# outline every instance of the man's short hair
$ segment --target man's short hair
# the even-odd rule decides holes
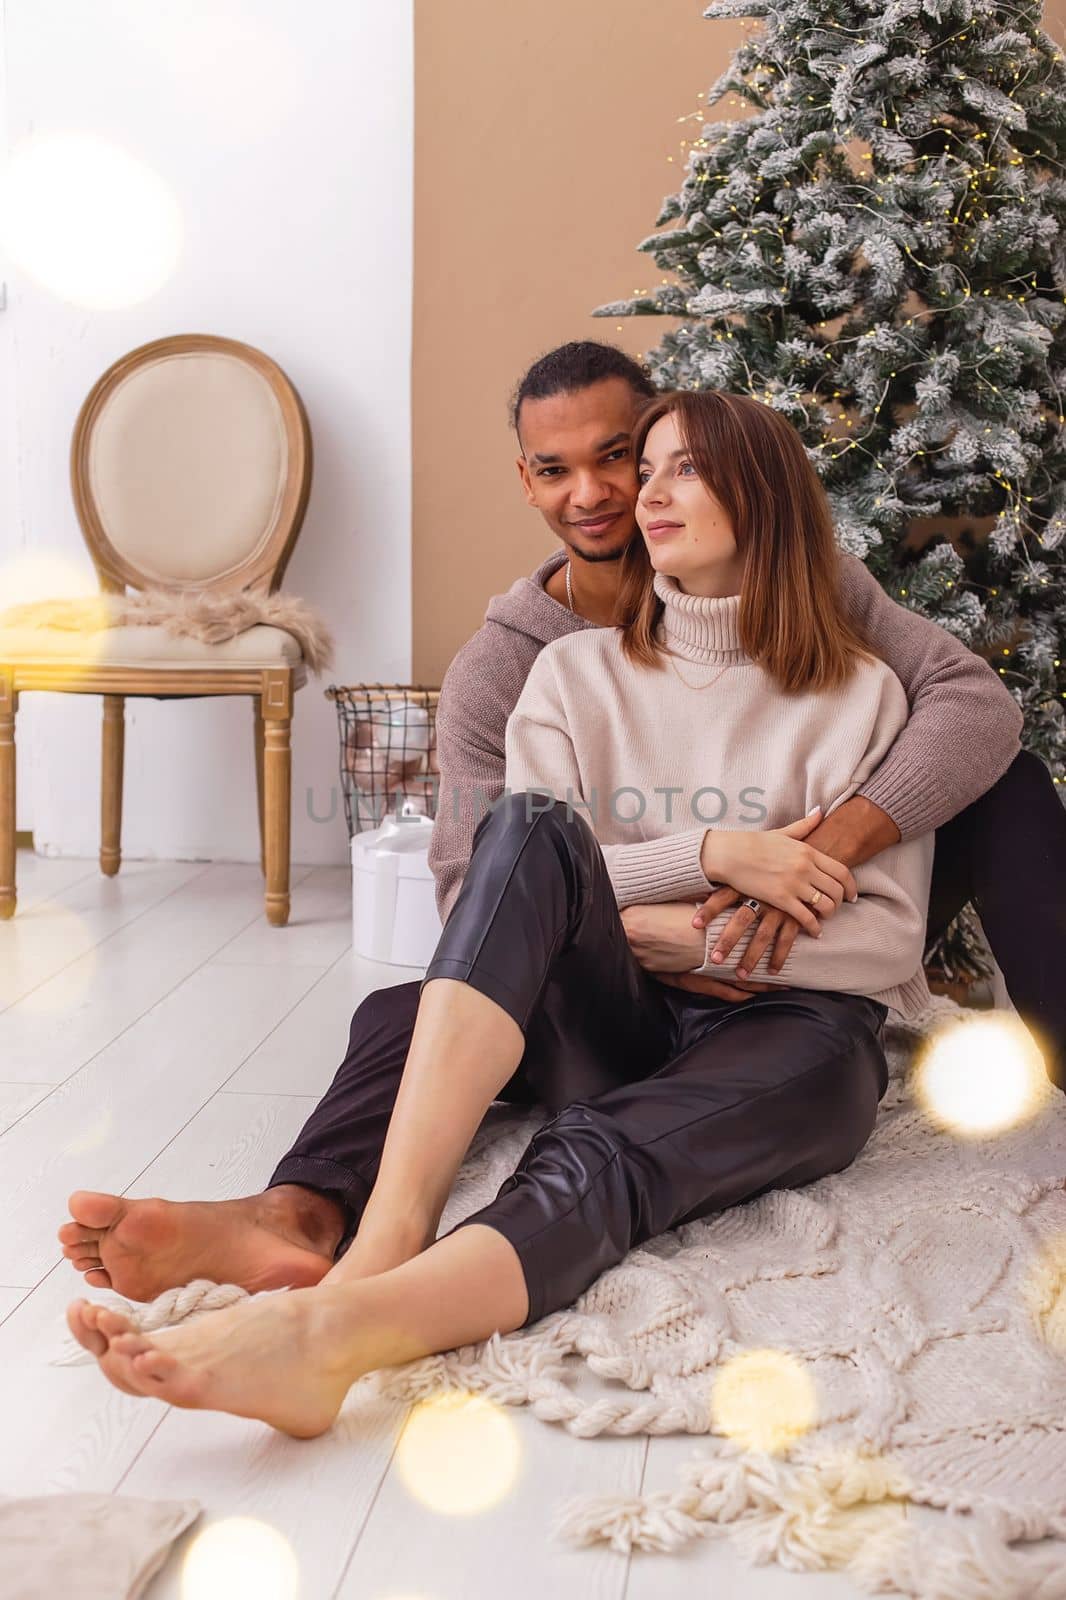
[[[515,391],[511,407],[511,422],[517,433],[521,406],[525,400],[541,399],[576,392],[608,378],[619,377],[628,382],[639,400],[648,400],[656,396],[657,391],[646,368],[624,351],[610,344],[587,340],[569,342],[543,355],[528,370]]]

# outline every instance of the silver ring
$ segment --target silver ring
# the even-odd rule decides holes
[[[759,900],[750,897],[743,900],[742,904],[748,907],[757,913],[762,909]]]

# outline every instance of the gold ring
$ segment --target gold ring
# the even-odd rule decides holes
[[[822,891],[815,889],[814,893],[809,903],[812,908],[816,907],[822,895]]]

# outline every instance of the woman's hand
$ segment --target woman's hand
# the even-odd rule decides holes
[[[655,904],[637,904],[626,907],[620,914],[631,950],[641,966],[650,972],[684,972],[701,965],[704,959],[706,937],[702,929],[693,928],[693,905],[688,902],[667,902]]]
[[[802,841],[822,822],[820,807],[811,814],[779,829],[761,831],[708,829],[700,859],[703,871],[710,880],[725,880],[745,896],[756,898],[785,913],[813,937],[821,935],[821,918],[831,916],[844,899],[857,900],[857,889],[851,871],[835,858]],[[817,902],[813,909],[810,903],[813,896]]]

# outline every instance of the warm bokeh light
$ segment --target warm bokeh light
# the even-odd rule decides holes
[[[813,1426],[817,1419],[817,1400],[814,1385],[804,1364],[791,1354],[772,1349],[745,1351],[726,1362],[716,1374],[711,1399],[712,1428],[749,1451],[779,1454],[786,1451]]]
[[[87,560],[76,560],[63,554],[42,550],[22,552],[17,556],[0,564],[0,611],[9,606],[60,597],[89,599],[99,596],[99,586],[96,574]]]
[[[234,1600],[234,1596],[254,1596],[256,1600],[294,1600],[299,1592],[299,1571],[297,1559],[288,1540],[274,1528],[253,1518],[233,1517],[216,1522],[194,1537],[187,1551],[182,1568],[181,1600]]]
[[[1002,1132],[1034,1116],[1047,1096],[1047,1077],[1041,1053],[1029,1031],[1013,1013],[997,1012],[962,1022],[948,1022],[930,1035],[916,1069],[917,1096],[930,1117],[943,1128],[963,1137],[980,1137]]]
[[[8,959],[0,976],[0,1003],[18,1007],[12,1018],[17,1022],[29,1016],[61,1023],[80,1011],[93,995],[97,977],[99,928],[91,926],[81,915],[58,902],[47,900],[27,905],[7,935],[9,942]],[[42,958],[50,970],[50,976],[40,977]]]
[[[865,1553],[877,1549],[883,1556],[894,1543],[907,1537],[907,1503],[912,1488],[908,1475],[891,1455],[872,1454],[847,1446],[828,1446],[803,1455],[802,1473],[816,1475],[819,1485],[817,1510],[813,1510],[800,1535],[809,1553],[819,1552],[831,1568],[849,1568],[858,1579]]]
[[[107,1140],[113,1129],[114,1117],[111,1107],[105,1106],[94,1113],[79,1127],[78,1131],[65,1140],[62,1151],[65,1156],[86,1154],[97,1149]]]
[[[24,272],[59,299],[97,311],[137,305],[158,292],[173,273],[181,248],[183,225],[178,203],[166,184],[149,166],[117,144],[89,132],[58,132],[31,137],[15,145],[0,184],[0,236],[10,256]]]
[[[1060,1234],[1045,1243],[1034,1264],[1026,1285],[1027,1299],[1040,1337],[1052,1351],[1066,1359],[1066,1234]]]
[[[404,1484],[412,1496],[431,1509],[444,1515],[465,1516],[484,1512],[502,1501],[512,1490],[520,1469],[521,1443],[513,1423],[498,1405],[480,1396],[454,1392],[437,1395],[413,1408],[396,1451],[396,1465]]]
[[[55,672],[58,687],[101,659],[108,641],[106,600],[100,591],[98,579],[91,566],[54,552],[26,552],[0,565],[0,631],[17,641],[12,648],[16,656],[30,657],[39,650],[45,652]],[[65,628],[55,630],[51,637],[34,628],[30,628],[16,615],[3,615],[11,608],[37,604],[45,601],[76,602],[81,623],[77,629]],[[53,640],[61,646],[58,656],[52,654]]]

